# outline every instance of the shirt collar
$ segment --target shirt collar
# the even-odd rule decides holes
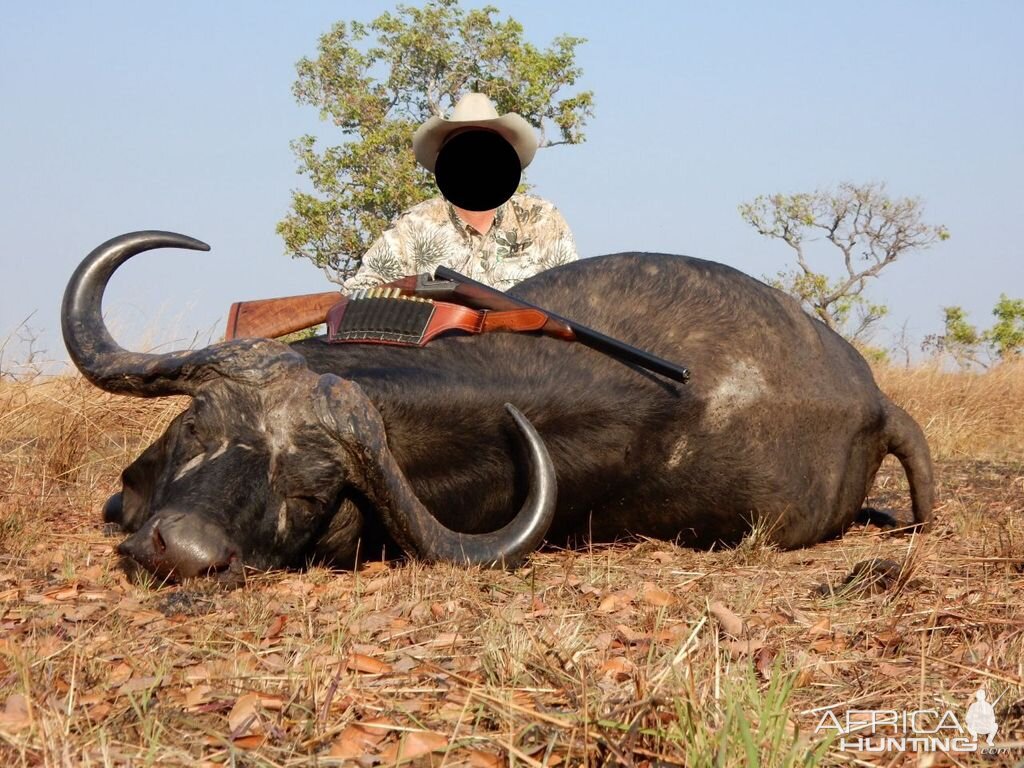
[[[453,204],[446,200],[446,203],[450,221],[457,230],[466,238],[470,238],[476,231],[473,227],[462,220],[458,215]],[[500,205],[496,210],[496,214],[491,226],[486,235],[496,231],[503,222],[508,204],[507,202]]]

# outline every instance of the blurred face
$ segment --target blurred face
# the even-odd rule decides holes
[[[435,163],[435,178],[439,189],[444,197],[455,206],[470,211],[482,211],[493,210],[510,199],[518,187],[521,177],[521,167],[517,153],[510,143],[496,132],[479,129],[469,129],[452,134],[441,148]]]

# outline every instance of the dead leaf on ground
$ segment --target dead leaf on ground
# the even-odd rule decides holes
[[[268,627],[263,636],[262,640],[267,641],[275,639],[281,634],[287,622],[287,616],[283,614],[280,614],[276,616]]]
[[[845,648],[845,643],[832,637],[821,637],[810,643],[809,648],[817,653],[824,654],[837,652]]]
[[[710,604],[709,609],[718,621],[724,633],[732,636],[738,638],[743,634],[744,626],[742,619],[735,614],[732,610],[719,601],[715,601]]]
[[[103,576],[103,566],[96,562],[95,564],[78,569],[77,574],[80,579],[87,582],[98,582]]]
[[[262,734],[253,734],[235,739],[232,742],[235,747],[246,750],[253,750],[262,747],[265,742],[267,737]]]
[[[740,640],[726,640],[723,645],[729,651],[731,659],[736,660],[751,655],[764,647],[764,643],[757,640],[744,639]]]
[[[677,623],[659,630],[655,632],[652,639],[659,643],[674,644],[682,641],[689,632],[689,628],[685,624]]]
[[[238,697],[228,716],[230,738],[235,742],[247,736],[262,733],[262,725],[259,718],[258,709],[260,705],[260,695],[254,692],[250,692]]]
[[[499,755],[481,750],[473,749],[469,751],[469,763],[472,768],[498,768],[505,764],[505,760]]]
[[[388,562],[379,560],[372,560],[361,565],[357,573],[361,576],[364,576],[390,572],[391,568]]]
[[[89,720],[94,723],[98,723],[106,719],[113,707],[109,702],[103,701],[88,707],[87,712]]]
[[[117,695],[120,696],[128,695],[152,689],[159,686],[161,679],[159,676],[144,676],[142,677],[134,677],[122,685],[118,690]]]
[[[657,607],[666,607],[674,604],[678,600],[675,596],[668,592],[657,587],[652,582],[645,582],[642,597],[647,604]]]
[[[58,601],[64,601],[73,599],[78,596],[80,589],[80,585],[76,582],[60,588],[55,588],[45,591],[44,595]]]
[[[874,634],[873,639],[874,643],[882,649],[886,651],[894,651],[902,645],[905,639],[903,634],[896,630],[887,630]]]
[[[597,612],[607,614],[619,611],[627,607],[635,597],[635,593],[629,592],[617,592],[605,596],[601,601],[597,608]]]
[[[141,609],[128,611],[122,611],[123,614],[127,614],[132,625],[137,628],[158,622],[162,622],[166,626],[165,616],[160,612]]]
[[[210,702],[212,698],[213,687],[206,685],[196,685],[189,689],[184,696],[184,706],[186,711],[191,711]]]
[[[101,606],[94,604],[87,604],[83,605],[77,605],[67,608],[62,611],[62,616],[63,620],[71,623],[77,623],[85,621],[101,610]]]
[[[185,668],[184,677],[185,681],[191,683],[198,683],[204,681],[209,681],[211,678],[211,671],[208,665],[204,663],[200,663]]]
[[[134,671],[130,665],[123,661],[117,663],[111,670],[107,677],[107,683],[110,688],[118,688],[125,684],[132,676]]]
[[[807,634],[812,636],[827,635],[831,635],[831,622],[828,617],[824,617],[807,629]]]
[[[903,680],[908,677],[909,665],[903,666],[884,662],[877,665],[876,669],[879,673],[898,680]]]
[[[448,737],[436,732],[424,731],[408,732],[398,743],[389,746],[379,757],[384,763],[398,763],[416,759],[447,747],[449,743]]]
[[[357,653],[352,653],[347,660],[346,665],[349,670],[370,674],[389,674],[392,670],[391,665],[387,663],[366,655]]]
[[[635,645],[651,639],[649,634],[639,632],[624,624],[618,624],[615,629],[619,634],[628,644]]]
[[[28,726],[31,722],[31,718],[27,700],[23,694],[14,693],[7,698],[3,712],[0,712],[0,727],[16,730]]]
[[[755,656],[755,668],[764,680],[770,680],[772,676],[774,666],[777,655],[777,651],[771,648],[765,646],[758,649]]]
[[[377,593],[383,590],[391,581],[391,575],[383,575],[361,584],[360,591],[363,596],[369,596]]]
[[[547,756],[548,746],[543,744],[527,753],[527,755],[546,767],[547,768],[555,768],[565,762],[565,756],[555,751]]]
[[[388,734],[389,730],[385,728],[368,728],[362,724],[351,724],[342,731],[333,742],[329,751],[329,756],[345,759],[354,759],[370,753]]]
[[[462,644],[468,641],[468,637],[459,633],[447,632],[439,634],[434,638],[425,644],[432,646],[448,647]]]
[[[601,665],[599,672],[602,676],[611,677],[616,680],[621,682],[630,678],[636,670],[635,664],[627,658],[621,656],[617,656],[609,659]]]

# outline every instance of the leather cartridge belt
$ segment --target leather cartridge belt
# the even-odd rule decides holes
[[[529,332],[542,330],[549,317],[537,309],[523,309],[499,311],[476,309],[456,304],[403,295],[397,288],[375,288],[364,291],[358,291],[338,301],[327,313],[327,336],[330,343],[373,343],[415,346],[423,346],[441,334],[453,331],[475,334],[494,332]]]

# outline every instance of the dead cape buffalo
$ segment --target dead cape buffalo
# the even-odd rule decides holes
[[[251,566],[263,570],[322,560],[343,566],[395,542],[412,557],[512,566],[542,543],[643,535],[703,547],[736,542],[757,525],[780,547],[795,548],[838,535],[855,519],[884,455],[896,454],[909,479],[914,521],[924,526],[932,515],[933,487],[930,455],[920,426],[879,391],[861,354],[786,295],[725,265],[681,256],[627,253],[591,258],[542,273],[514,288],[515,295],[692,369],[691,383],[675,384],[581,346],[526,334],[493,334],[440,338],[424,348],[337,344],[311,339],[289,345],[269,340],[234,340],[193,351],[153,354],[126,351],[113,340],[100,316],[103,293],[112,273],[131,256],[153,248],[207,249],[206,245],[183,235],[152,231],[119,236],[98,247],[82,263],[67,285],[62,316],[64,338],[74,363],[89,380],[106,391],[144,397],[188,394],[192,404],[122,473],[123,490],[108,501],[104,517],[131,533],[118,550],[160,576],[188,577]]]

